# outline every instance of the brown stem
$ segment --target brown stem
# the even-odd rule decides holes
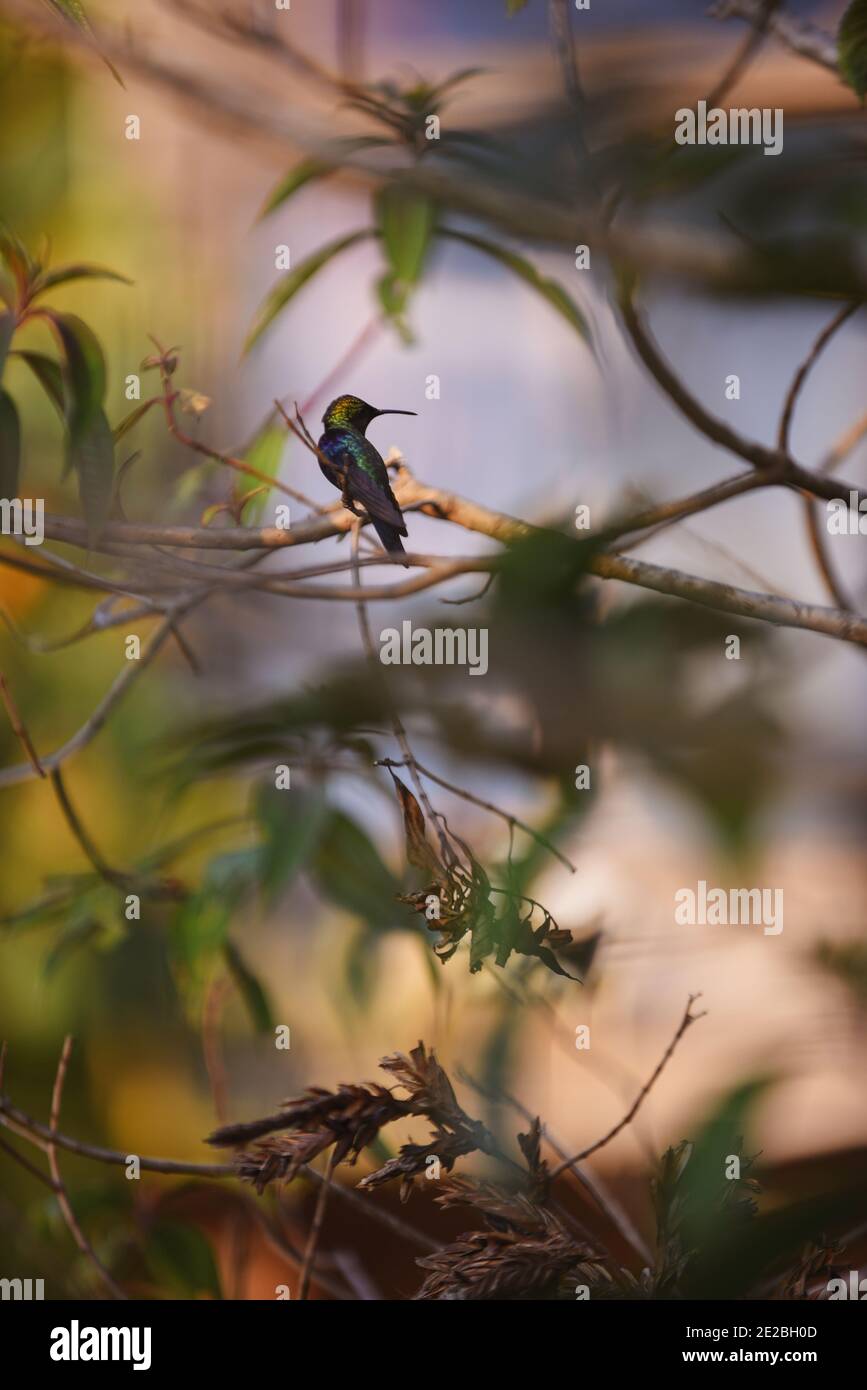
[[[693,1022],[706,1015],[706,1010],[699,1014],[691,1014],[692,1005],[700,995],[696,994],[689,997],[684,1015],[672,1040],[647,1082],[641,1089],[632,1105],[623,1118],[603,1137],[583,1150],[569,1158],[564,1159],[550,1174],[552,1181],[569,1168],[585,1159],[606,1145],[630,1123],[658,1079],[674,1052],[679,1042]]]
[[[519,828],[545,848],[573,873],[577,872],[575,865],[546,837],[519,818],[488,801],[444,779],[427,768],[414,758],[411,764],[387,758],[377,760],[377,765],[387,767],[414,766],[420,774],[457,796],[501,818],[512,828]]]
[[[92,1263],[114,1299],[125,1302],[128,1296],[123,1292],[99,1258],[80,1228],[73,1211],[61,1177],[55,1143],[50,1140],[46,1149],[51,1176],[54,1184],[59,1207],[67,1226],[79,1249]],[[72,1036],[66,1035],[59,1060],[52,1095],[50,1117],[50,1132],[53,1137],[58,1129],[62,1097],[73,1041]]]
[[[0,671],[0,697],[6,709],[12,729],[22,746],[32,768],[39,777],[44,778],[47,774],[39,759],[29,734],[19,714],[4,674]]]
[[[328,1196],[331,1189],[333,1173],[336,1166],[335,1154],[332,1150],[326,1169],[324,1179],[319,1188],[313,1219],[305,1251],[299,1287],[299,1301],[307,1301],[313,1266],[324,1220]]]

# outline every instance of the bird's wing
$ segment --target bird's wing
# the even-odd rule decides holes
[[[349,495],[365,507],[370,516],[395,527],[402,534],[407,534],[402,515],[398,505],[392,494],[386,476],[385,487],[374,481],[353,456],[349,449],[339,451],[337,458],[338,466],[344,476]]]

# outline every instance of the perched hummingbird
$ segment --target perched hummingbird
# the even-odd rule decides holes
[[[355,515],[359,514],[356,504],[361,503],[366,510],[379,538],[386,550],[393,554],[406,553],[400,537],[408,534],[401,511],[390,486],[386,465],[376,448],[365,436],[366,429],[376,417],[388,414],[416,415],[413,411],[376,409],[359,398],[351,395],[341,395],[329,405],[323,417],[325,431],[318,442],[321,469],[330,482],[341,491],[344,505]]]

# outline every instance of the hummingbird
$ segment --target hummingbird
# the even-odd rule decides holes
[[[357,503],[363,505],[383,546],[391,554],[405,554],[401,539],[407,532],[402,513],[390,486],[386,465],[378,451],[364,433],[374,419],[385,414],[416,415],[412,410],[381,410],[352,395],[342,395],[330,403],[322,418],[325,431],[318,442],[320,468],[328,480],[341,491],[344,504],[356,517],[359,513]]]

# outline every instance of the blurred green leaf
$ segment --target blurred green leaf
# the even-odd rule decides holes
[[[111,429],[104,413],[100,409],[83,436],[70,442],[69,460],[78,477],[79,494],[88,531],[89,544],[94,544],[111,512],[114,483],[114,443]]]
[[[14,279],[20,301],[24,300],[31,282],[37,270],[22,243],[6,228],[0,228],[0,254],[11,272]]]
[[[50,979],[74,952],[89,944],[102,934],[103,926],[100,920],[94,916],[82,916],[67,923],[57,937],[43,964],[43,973],[46,979]]]
[[[543,276],[530,262],[508,249],[474,234],[443,228],[440,235],[466,244],[489,256],[514,273],[548,302],[569,324],[592,350],[592,340],[588,322],[583,312],[560,284]]]
[[[332,142],[329,148],[334,150],[334,159],[322,158],[310,158],[302,160],[292,167],[277,184],[268,197],[259,215],[260,220],[269,215],[292,197],[298,191],[311,182],[331,175],[339,168],[341,160],[345,155],[362,149],[380,146],[385,142],[380,138],[369,136],[359,136]]]
[[[513,15],[527,6],[528,0],[506,0],[506,7],[508,15]]]
[[[262,884],[267,896],[271,899],[288,884],[301,867],[307,863],[327,825],[329,814],[328,807],[321,796],[290,790],[280,790],[266,782],[256,796],[256,814],[263,831],[264,840],[260,862]]]
[[[92,40],[96,47],[94,32],[83,6],[76,0],[43,0],[49,8],[76,27],[82,33]],[[124,87],[123,81],[117,70],[111,62],[104,54],[100,53],[102,60],[120,86]]]
[[[409,288],[401,282],[391,273],[386,273],[376,281],[376,290],[378,299],[383,312],[397,330],[404,344],[410,345],[414,339],[405,318],[404,313],[408,300]]]
[[[286,427],[269,420],[242,454],[242,458],[259,472],[272,479],[276,478],[286,443]],[[244,520],[246,525],[254,525],[261,519],[268,502],[268,491],[266,490],[253,497],[244,509]]]
[[[391,271],[399,284],[409,286],[416,284],[421,274],[436,225],[437,207],[428,196],[398,184],[384,186],[377,196],[375,202],[379,231]]]
[[[312,158],[300,161],[280,180],[267,199],[259,215],[260,219],[265,218],[286,202],[298,191],[311,182],[326,177],[335,172],[336,165]]]
[[[366,833],[357,823],[341,812],[332,811],[311,861],[313,876],[322,895],[342,908],[380,927],[390,926],[395,916],[395,900],[399,885],[380,857],[376,848]]]
[[[70,436],[74,444],[88,435],[94,422],[101,413],[106,389],[106,367],[101,347],[93,331],[80,319],[74,315],[45,311],[57,334],[64,358],[64,376],[68,392],[67,413]]]
[[[223,946],[223,953],[228,969],[246,1007],[252,1023],[256,1031],[262,1033],[272,1033],[274,1028],[272,1012],[268,998],[262,984],[248,965],[233,942],[227,940]]]
[[[115,445],[145,416],[154,404],[154,400],[146,400],[137,403],[133,409],[113,428],[113,438]]]
[[[226,852],[216,857],[207,865],[200,888],[188,897],[175,918],[173,941],[176,959],[197,979],[201,978],[201,968],[206,967],[216,953],[223,951],[233,915],[243,902],[255,891],[260,873],[260,851],[257,847]]]
[[[83,7],[78,0],[45,0],[49,7],[74,24],[84,32],[90,34],[92,30]]]
[[[61,368],[54,360],[41,353],[25,350],[15,350],[13,355],[26,363],[58,412],[62,421],[66,423],[66,402]]]
[[[443,81],[432,88],[430,94],[434,101],[438,103],[445,94],[456,87],[475,77],[484,75],[487,70],[479,66],[473,66],[458,70]]]
[[[88,264],[72,264],[41,273],[34,284],[31,294],[31,300],[49,290],[73,281],[83,279],[106,279],[130,285],[133,283],[128,277],[104,267]]]
[[[0,379],[2,379],[6,359],[15,330],[16,324],[15,314],[3,311],[0,315]]]
[[[0,387],[0,498],[11,499],[18,495],[21,452],[20,427],[17,409],[11,396]]]
[[[867,91],[867,0],[852,0],[842,18],[838,32],[838,65],[843,80],[853,89],[862,101]]]
[[[250,350],[294,296],[316,273],[342,252],[372,235],[368,228],[341,237],[325,245],[305,259],[296,267],[285,274],[263,302],[256,314],[254,322],[243,348],[244,354]]]

